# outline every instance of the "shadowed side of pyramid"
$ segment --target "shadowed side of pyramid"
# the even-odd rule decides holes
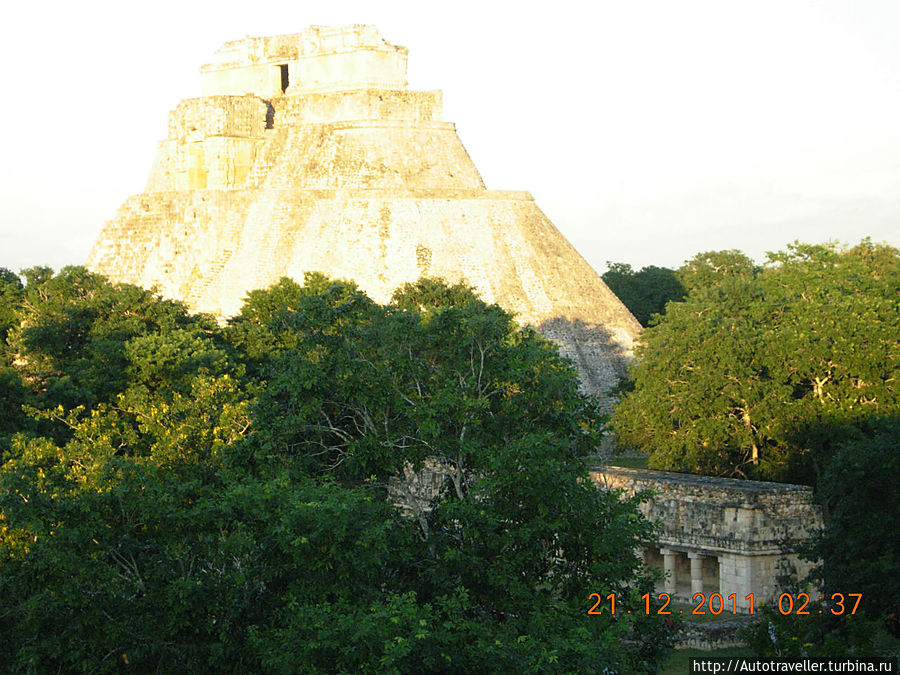
[[[268,286],[284,275],[300,280],[308,270],[353,279],[375,300],[386,303],[395,287],[425,275],[471,283],[487,302],[496,302],[554,340],[577,365],[585,388],[609,402],[606,392],[622,374],[641,326],[540,210],[527,192],[488,191],[451,124],[441,120],[441,93],[405,90],[406,49],[386,44],[371,26],[353,26],[340,29],[312,28],[300,34],[229,42],[203,70],[205,97],[183,101],[170,115],[168,138],[161,142],[146,191],[127,200],[96,242],[87,266],[112,278],[157,288],[166,296],[186,300],[192,309],[229,317],[237,312],[247,291]]]

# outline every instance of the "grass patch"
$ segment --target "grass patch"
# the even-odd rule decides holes
[[[625,468],[642,469],[647,469],[648,456],[632,456],[630,457],[616,457],[610,458],[608,463],[613,466],[617,466]]]

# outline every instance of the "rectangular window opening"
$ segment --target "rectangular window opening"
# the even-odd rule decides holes
[[[289,73],[288,64],[282,64],[278,67],[280,68],[281,84],[281,89],[282,93],[286,92],[289,85]]]

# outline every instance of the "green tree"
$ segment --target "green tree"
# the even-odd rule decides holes
[[[27,280],[23,295],[19,324],[10,331],[8,338],[9,348],[18,362],[17,370],[29,384],[33,395],[30,404],[42,409],[52,409],[59,405],[69,409],[82,405],[90,408],[101,402],[111,402],[127,388],[129,375],[136,367],[134,362],[130,363],[126,352],[129,339],[141,336],[165,336],[172,332],[188,330],[207,340],[215,338],[215,324],[210,317],[188,315],[184,304],[161,299],[153,293],[129,284],[111,284],[103,277],[79,267],[66,267],[54,277],[50,268],[32,268],[23,272]]]
[[[714,283],[697,287],[683,303],[672,304],[661,323],[645,331],[631,372],[635,389],[626,395],[615,411],[613,423],[620,442],[649,452],[651,467],[710,474],[811,482],[820,476],[837,443],[849,437],[870,418],[900,411],[900,389],[897,385],[900,362],[900,294],[897,250],[865,242],[846,251],[831,245],[793,245],[785,252],[770,255],[768,264],[757,273],[726,274]]]
[[[394,305],[378,306],[351,284],[310,274],[303,287],[284,279],[272,290],[251,294],[242,314],[224,331],[178,306],[72,269],[58,278],[35,273],[27,323],[17,330],[18,368],[36,383],[76,381],[70,405],[35,394],[31,415],[67,433],[19,432],[0,461],[0,660],[13,672],[118,672],[126,665],[143,672],[418,672],[589,671],[605,665],[621,673],[652,671],[666,644],[659,626],[635,615],[587,616],[589,592],[618,593],[622,604],[650,587],[646,572],[632,552],[637,540],[653,536],[632,501],[595,488],[588,479],[583,456],[593,447],[600,424],[592,401],[579,394],[575,373],[550,344],[530,330],[519,330],[503,310],[480,302],[469,289],[425,281],[399,290]],[[434,490],[419,490],[417,481],[429,481]],[[99,353],[101,364],[85,363]]]
[[[861,426],[851,438],[839,443],[817,487],[817,495],[826,516],[824,531],[815,539],[808,556],[817,563],[811,576],[816,592],[805,589],[813,598],[808,616],[782,616],[774,607],[765,611],[760,624],[748,632],[748,643],[760,656],[897,656],[900,650],[900,541],[896,535],[896,524],[900,518],[900,499],[896,486],[900,471],[900,417],[876,418]],[[831,610],[838,610],[841,597],[845,610],[836,617]],[[826,598],[824,603],[814,602],[818,595]],[[858,605],[852,594],[861,594]]]
[[[519,663],[548,668],[553,659],[582,666],[611,656],[608,650],[611,624],[585,621],[583,599],[597,583],[625,594],[640,566],[630,553],[639,521],[633,506],[597,489],[586,479],[584,458],[596,445],[599,421],[593,401],[579,394],[576,374],[552,345],[532,331],[518,329],[508,313],[480,301],[465,287],[447,287],[428,280],[399,289],[391,306],[381,308],[343,281],[302,299],[292,315],[279,315],[279,330],[291,331],[293,348],[282,351],[268,366],[265,388],[256,407],[257,430],[251,441],[265,459],[304,475],[325,476],[350,485],[364,485],[405,506],[417,526],[420,543],[412,557],[417,575],[398,590],[414,590],[417,601],[436,609],[464,601],[469,622],[454,623],[453,635],[436,634],[407,655],[407,668],[431,670],[441,660],[432,652],[446,638],[456,641],[454,667],[504,671]],[[574,633],[594,637],[576,643],[565,637]],[[436,486],[430,493],[415,489],[423,482]],[[288,650],[307,649],[300,641]],[[467,635],[477,625],[479,635]]]
[[[900,417],[887,420],[874,420],[854,438],[840,444],[819,485],[819,497],[827,513],[826,528],[815,549],[816,557],[823,562],[816,575],[828,597],[835,592],[847,593],[847,588],[864,595],[863,609],[869,617],[883,619],[894,636],[900,637],[900,539],[896,535],[896,523],[900,521],[900,495],[896,486],[900,471]],[[860,528],[861,516],[866,526]]]
[[[653,266],[646,266],[636,273],[628,263],[616,263],[607,261],[609,269],[601,276],[604,281],[643,326],[649,326],[654,316],[664,314],[667,303],[681,301],[687,293],[674,270]]]
[[[0,365],[0,458],[8,450],[11,437],[14,433],[23,431],[27,425],[27,419],[23,411],[23,407],[27,400],[27,390],[21,379],[19,374],[15,369]]]
[[[24,288],[19,276],[7,269],[0,267],[0,458],[8,448],[11,436],[17,431],[22,431],[27,423],[22,407],[26,402],[27,391],[19,372],[13,367],[14,355],[6,346],[7,334],[19,323],[24,293]]]
[[[230,319],[225,334],[226,341],[233,346],[237,355],[246,367],[248,376],[257,381],[262,380],[264,370],[274,357],[282,351],[296,345],[296,334],[292,331],[283,329],[284,322],[290,320],[291,315],[299,310],[304,299],[313,296],[330,296],[330,302],[340,302],[335,294],[357,294],[358,288],[351,282],[336,284],[320,273],[305,273],[304,283],[300,284],[291,279],[284,277],[267,289],[249,291],[238,315]]]
[[[0,346],[2,346],[10,329],[17,325],[19,320],[20,305],[24,294],[23,284],[18,276],[6,268],[0,268]]]
[[[701,288],[714,285],[727,278],[752,279],[759,271],[758,266],[747,256],[739,250],[730,249],[719,251],[711,251],[699,253],[685,263],[676,271],[675,276],[682,286],[685,294],[696,291]]]
[[[125,388],[110,400],[90,407],[32,409],[36,418],[53,420],[68,431],[61,441],[33,434],[17,434],[0,466],[0,659],[11,672],[117,672],[126,664],[143,671],[187,672],[254,669],[237,648],[254,616],[255,584],[267,581],[253,576],[257,543],[245,531],[246,494],[229,477],[228,452],[250,427],[248,397],[228,369],[228,361],[215,349],[175,329],[164,340],[157,334],[131,336],[125,331],[107,348],[121,355],[123,368],[117,380]],[[119,307],[132,296],[132,288],[106,288],[99,293]]]

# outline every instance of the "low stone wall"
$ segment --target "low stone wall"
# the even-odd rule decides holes
[[[740,630],[749,626],[755,621],[754,617],[744,616],[708,623],[684,623],[676,636],[675,649],[685,649],[689,648],[703,650],[721,649],[740,646],[744,644],[739,635]]]

